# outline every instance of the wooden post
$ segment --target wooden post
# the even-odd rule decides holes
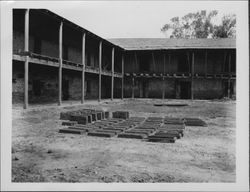
[[[124,97],[124,53],[122,53],[122,85],[121,90],[122,88],[121,93],[122,91],[121,95],[121,99],[125,98]]]
[[[134,75],[132,78],[132,99],[134,99]]]
[[[191,73],[191,99],[193,100],[194,99],[193,94],[193,83],[194,69],[194,50],[192,53],[192,60]]]
[[[98,98],[99,96],[98,100],[100,103],[101,99],[101,82],[102,78],[101,80],[102,65],[102,41],[100,41],[99,46],[99,93]]]
[[[205,56],[205,79],[207,76],[207,51],[206,49]]]
[[[114,88],[114,58],[115,50],[113,46],[112,51],[112,66],[111,81],[111,100],[113,100]]]
[[[59,79],[58,92],[58,105],[60,106],[62,102],[62,70],[63,56],[63,52],[62,54],[63,48],[63,22],[60,23],[59,32],[59,76],[58,74]]]
[[[81,101],[82,105],[84,103],[85,91],[85,47],[86,39],[86,35],[85,31],[82,35],[82,96]]]
[[[27,55],[26,54],[25,58],[24,77],[24,109],[27,109],[28,107],[28,82],[29,66],[29,56]],[[25,34],[24,41],[25,39],[24,46],[24,51],[27,52],[29,51],[29,9],[26,9],[25,14]]]

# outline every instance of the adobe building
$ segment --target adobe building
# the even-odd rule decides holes
[[[235,39],[123,39],[104,39],[52,12],[44,9],[13,9],[13,50],[12,103],[24,103],[24,108],[27,108],[29,103],[57,102],[60,106],[63,100],[78,100],[83,103],[85,99],[91,99],[100,100],[106,98],[166,98],[189,99],[215,99],[225,97],[235,97],[236,75],[236,44]]]

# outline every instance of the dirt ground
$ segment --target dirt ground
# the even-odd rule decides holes
[[[34,107],[28,110],[23,110],[18,106],[13,106],[12,149],[12,182],[145,182],[149,183],[154,182],[235,182],[236,177],[235,166],[235,151],[236,105],[236,101],[197,101],[183,100],[178,102],[186,103],[190,106],[180,107],[158,107],[152,105],[162,100],[153,100],[149,99],[133,100],[127,99],[122,102],[120,100],[110,101],[104,101],[100,104],[97,102],[88,102],[84,105],[77,105],[58,107],[55,105],[46,105],[43,107]],[[126,110],[130,111],[130,116],[162,116],[185,117],[198,117],[206,121],[208,127],[186,127],[184,137],[174,143],[153,143],[135,139],[90,137],[92,136],[67,134],[58,133],[61,123],[59,116],[60,112],[79,108],[103,108],[111,111],[122,110]],[[178,100],[165,100],[165,102],[173,103]]]

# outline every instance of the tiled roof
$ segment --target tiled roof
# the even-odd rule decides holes
[[[229,49],[236,48],[236,39],[231,38],[211,39],[179,39],[159,38],[121,38],[117,39],[109,39],[107,40],[127,50],[154,50],[175,49],[221,49]]]

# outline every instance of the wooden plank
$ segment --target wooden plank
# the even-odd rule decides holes
[[[100,41],[99,46],[99,89],[98,100],[100,103],[101,99],[101,80],[102,66],[102,41]]]
[[[115,50],[113,46],[112,51],[112,66],[111,81],[111,100],[113,100],[114,88],[114,58]]]
[[[28,107],[28,81],[29,65],[29,56],[27,56],[29,55],[25,56],[25,70],[24,68],[25,72],[23,73],[25,73],[24,78],[24,109],[27,109]],[[28,52],[29,50],[29,9],[26,9],[25,14],[25,36],[24,51]]]
[[[62,56],[63,46],[62,48],[63,44],[63,22],[60,23],[59,32],[59,76],[58,74],[59,79],[58,94],[58,105],[60,106],[62,102],[62,68],[63,60]]]
[[[82,94],[81,103],[84,103],[85,91],[85,45],[86,37],[86,33],[83,33],[82,38]]]
[[[122,91],[121,95],[121,99],[125,98],[124,97],[124,52],[122,55],[122,88],[121,93]]]

